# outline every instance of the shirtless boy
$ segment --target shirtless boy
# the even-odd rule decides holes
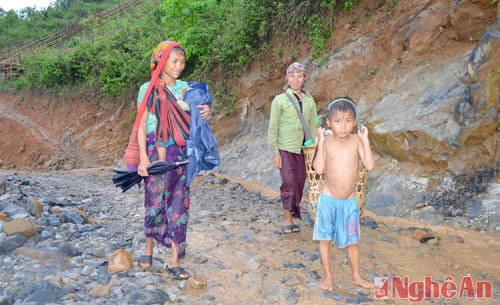
[[[330,243],[337,243],[339,248],[347,247],[348,257],[350,263],[352,275],[352,283],[366,289],[370,289],[374,286],[360,276],[360,265],[359,248],[360,226],[358,206],[356,199],[355,187],[360,159],[367,171],[374,169],[375,162],[368,137],[368,128],[358,125],[358,134],[351,133],[358,121],[355,103],[350,98],[337,98],[329,103],[325,119],[328,126],[334,133],[325,137],[325,128],[319,128],[317,150],[313,164],[314,170],[319,174],[324,174],[324,182],[322,191],[316,204],[316,219],[313,234],[313,240],[319,240],[320,257],[325,275],[325,278],[320,287],[325,290],[333,291],[333,277],[330,267],[330,260],[331,252]]]

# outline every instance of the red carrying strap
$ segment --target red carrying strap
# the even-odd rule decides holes
[[[173,42],[166,47],[154,72],[151,79],[145,94],[144,94],[134,125],[135,128],[138,128],[143,114],[145,110],[147,105],[147,101],[152,90],[163,69],[165,63],[169,56],[170,52],[173,48],[177,46],[182,46],[178,43]]]
[[[155,87],[159,95],[155,103],[155,109],[152,110],[156,112],[157,115],[165,119],[159,120],[157,128],[157,139],[166,143],[171,137],[177,145],[183,146],[187,145],[185,140],[189,138],[191,117],[178,105],[176,98],[169,89],[164,86],[161,80],[159,80]]]

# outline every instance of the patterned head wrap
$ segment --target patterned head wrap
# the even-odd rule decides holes
[[[156,48],[151,56],[150,65],[150,70],[152,75],[153,73],[157,67],[161,57],[164,53],[168,56],[173,48],[178,46],[184,49],[184,47],[180,44],[176,42],[170,41],[162,41],[164,42],[160,42]]]
[[[297,62],[292,63],[287,69],[286,73],[286,77],[288,80],[289,75],[293,73],[299,73],[303,75],[305,80],[306,76],[306,72],[305,67],[301,64]]]

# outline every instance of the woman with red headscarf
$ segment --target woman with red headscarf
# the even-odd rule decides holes
[[[187,82],[178,79],[186,64],[186,56],[183,46],[178,43],[170,41],[164,41],[157,46],[151,57],[151,73],[161,70],[159,78],[146,83],[141,86],[138,96],[138,107],[143,103],[148,103],[138,129],[138,140],[140,152],[140,161],[138,173],[144,177],[145,193],[145,216],[144,225],[146,240],[144,254],[138,259],[141,267],[147,269],[151,267],[155,241],[173,251],[166,271],[175,278],[181,280],[189,278],[188,272],[180,266],[179,260],[185,257],[186,236],[189,213],[189,186],[186,182],[186,165],[182,165],[163,174],[149,176],[147,169],[150,164],[157,161],[186,161],[186,141],[189,137],[190,112],[200,110],[201,118],[206,119],[210,113],[210,107],[206,105],[201,105],[196,109],[190,109],[189,104],[183,100],[184,93],[188,90],[189,86]]]

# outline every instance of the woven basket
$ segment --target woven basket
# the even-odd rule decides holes
[[[316,146],[310,146],[306,147],[302,147],[304,152],[306,165],[306,175],[308,183],[308,202],[307,209],[312,221],[315,221],[316,213],[316,208],[315,210],[316,203],[321,192],[321,186],[323,182],[323,175],[318,175],[314,170],[312,165],[316,148]],[[355,187],[356,193],[356,197],[359,209],[360,217],[363,213],[363,209],[365,201],[365,194],[366,184],[368,173],[360,161],[359,164],[358,174]]]

